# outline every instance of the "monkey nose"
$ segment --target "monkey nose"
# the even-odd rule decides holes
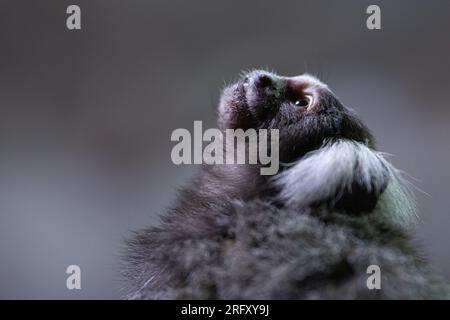
[[[276,80],[275,81],[275,76],[270,74],[266,72],[258,71],[253,71],[244,78],[242,85],[245,91],[250,90],[254,90],[258,91],[267,89],[271,89],[275,88]]]
[[[267,88],[273,86],[274,83],[273,78],[265,74],[261,74],[263,75],[256,76],[253,81],[255,87],[259,89],[262,89]]]

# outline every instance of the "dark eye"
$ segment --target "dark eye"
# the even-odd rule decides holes
[[[296,106],[303,107],[307,107],[310,103],[310,99],[308,97],[305,97],[301,98],[294,100],[294,105]]]

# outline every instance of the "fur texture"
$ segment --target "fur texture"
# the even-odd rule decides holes
[[[177,202],[161,219],[161,226],[144,229],[128,242],[123,274],[128,278],[127,299],[360,299],[439,298],[444,296],[444,291],[414,248],[408,235],[408,228],[416,216],[414,202],[398,171],[375,149],[373,136],[351,110],[342,105],[328,87],[313,77],[306,75],[290,78],[282,77],[263,71],[253,71],[224,90],[219,107],[219,125],[222,129],[275,128],[280,131],[280,160],[285,164],[280,173],[272,177],[260,176],[258,165],[205,165],[187,188],[182,189]],[[368,265],[379,265],[382,274],[381,290],[369,290],[366,285]]]

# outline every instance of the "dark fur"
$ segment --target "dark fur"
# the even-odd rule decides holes
[[[134,299],[286,299],[425,298],[442,297],[444,292],[431,275],[427,267],[411,245],[406,226],[397,224],[386,218],[390,212],[380,212],[377,203],[389,182],[388,168],[374,177],[377,183],[363,183],[362,179],[354,178],[350,187],[337,194],[325,194],[314,202],[297,205],[287,205],[274,178],[260,175],[258,165],[205,165],[187,188],[182,190],[176,203],[162,218],[161,225],[141,231],[128,244],[124,273],[129,282],[127,298]],[[287,78],[256,70],[224,90],[219,108],[219,125],[222,129],[275,128],[280,130],[280,160],[285,163],[300,161],[312,151],[321,149],[325,142],[349,140],[374,148],[374,140],[368,129],[348,108],[344,107],[326,86],[310,77]],[[366,268],[373,264],[379,265],[382,273],[382,290],[368,290]],[[310,110],[292,105],[295,100],[307,94],[314,96],[314,105]],[[354,170],[363,172],[364,163],[356,163]],[[290,170],[288,165],[282,171]]]

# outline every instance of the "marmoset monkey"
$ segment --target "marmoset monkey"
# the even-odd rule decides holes
[[[127,298],[132,299],[401,299],[442,298],[444,291],[412,244],[408,232],[416,214],[412,194],[397,170],[375,148],[374,139],[368,129],[351,110],[343,105],[326,85],[311,75],[284,77],[265,71],[254,71],[245,75],[236,83],[224,89],[218,109],[218,124],[221,129],[279,129],[280,172],[273,176],[262,176],[257,165],[203,165],[199,173],[187,187],[181,190],[176,204],[161,217],[161,225],[140,231],[127,245],[127,255],[124,271],[129,283]],[[378,266],[381,274],[380,288],[369,288],[367,268],[372,265]]]

